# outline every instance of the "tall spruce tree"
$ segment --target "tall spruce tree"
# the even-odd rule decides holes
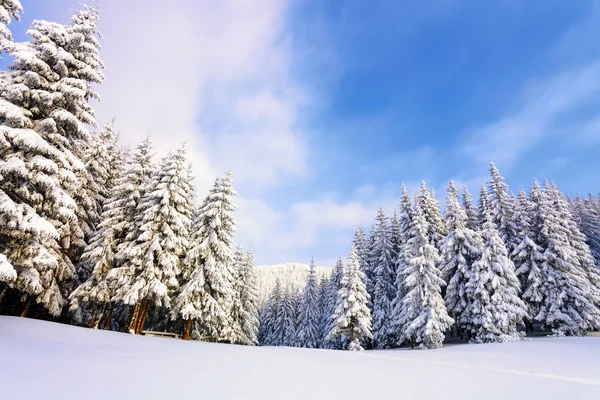
[[[328,281],[326,289],[326,298],[324,302],[325,308],[323,322],[323,331],[324,348],[331,349],[341,349],[342,343],[339,337],[329,337],[329,334],[335,326],[336,322],[333,317],[338,299],[338,291],[339,293],[344,268],[342,258],[339,257]]]
[[[76,200],[80,183],[77,176],[86,170],[77,151],[81,143],[89,139],[88,125],[95,126],[94,112],[88,102],[92,97],[91,84],[103,82],[101,73],[77,58],[77,46],[82,43],[81,36],[69,26],[43,21],[35,21],[28,33],[32,38],[31,42],[9,48],[14,59],[9,76],[3,75],[0,97],[0,159],[1,219],[5,249],[0,249],[17,271],[16,286],[27,298],[22,315],[26,315],[33,300],[39,303],[52,315],[60,315],[69,294],[78,282],[73,262],[78,259],[85,244],[77,213],[79,209]],[[16,2],[4,2],[4,10],[14,14]],[[87,51],[98,57],[98,47],[90,47]],[[89,25],[95,25],[97,14],[91,13]]]
[[[242,306],[244,313],[244,317],[242,321],[242,333],[244,334],[245,344],[254,345],[258,343],[259,316],[258,309],[258,278],[256,272],[256,267],[254,263],[254,253],[249,249],[244,256],[242,273],[240,278],[243,283],[241,291]]]
[[[500,235],[508,251],[508,255],[512,253],[518,242],[517,235],[517,230],[514,225],[513,214],[513,205],[508,190],[508,186],[505,182],[498,169],[494,163],[490,163],[490,173],[491,179],[488,183],[488,204],[494,226]]]
[[[231,247],[236,228],[233,212],[237,209],[233,199],[237,194],[233,188],[233,175],[229,172],[224,179],[217,179],[203,203],[198,213],[197,231],[194,235],[192,246],[188,254],[188,260],[194,271],[190,280],[182,289],[175,301],[173,315],[186,320],[186,332],[188,337],[192,321],[197,320],[202,330],[202,335],[217,341],[231,342],[234,340],[231,319],[231,310],[233,298],[233,278],[234,274],[232,270],[233,256]]]
[[[589,247],[586,242],[586,238],[579,228],[577,223],[571,212],[567,201],[558,188],[554,183],[550,183],[548,188],[551,192],[552,197],[555,199],[555,204],[560,214],[562,220],[568,226],[569,241],[575,253],[577,265],[582,269],[589,281],[589,290],[588,297],[590,301],[594,303],[596,307],[600,307],[600,270],[595,265],[595,261]],[[597,321],[594,329],[600,329],[600,325]]]
[[[402,310],[398,318],[398,325],[403,327],[399,341],[410,340],[412,345],[419,344],[421,348],[441,348],[444,338],[444,331],[451,327],[454,321],[448,314],[441,293],[442,287],[445,283],[440,276],[439,266],[441,261],[438,251],[434,245],[430,244],[429,232],[431,231],[426,220],[422,202],[416,201],[413,219],[413,232],[409,243],[411,247],[411,258],[402,273],[404,278],[405,293]]]
[[[520,286],[513,263],[508,257],[506,247],[495,226],[491,211],[487,211],[486,221],[481,232],[483,243],[483,248],[480,259],[475,262],[472,267],[472,272],[466,284],[466,291],[469,302],[468,308],[463,312],[463,323],[467,328],[471,340],[478,343],[485,342],[500,342],[517,340],[523,337],[517,332],[517,327],[527,315],[525,303],[519,298]]]
[[[585,236],[586,242],[590,249],[590,251],[597,267],[600,268],[600,215],[596,208],[595,200],[591,193],[587,199],[581,199],[578,195],[572,203],[571,210],[580,230]]]
[[[363,350],[362,343],[371,337],[371,318],[370,311],[368,307],[369,296],[364,283],[364,274],[360,269],[356,250],[352,248],[347,266],[343,271],[334,312],[332,316],[334,324],[328,336],[329,340],[336,338],[343,343],[348,343],[346,349],[356,351]]]
[[[408,265],[409,261],[412,257],[411,249],[409,244],[412,237],[412,227],[413,211],[411,198],[405,185],[403,183],[400,204],[399,225],[400,231],[399,235],[400,239],[400,244],[398,254],[396,261],[395,276],[395,295],[391,304],[392,312],[392,327],[394,331],[395,338],[401,340],[403,327],[399,318],[402,312],[404,306],[403,301],[405,294],[404,282],[405,280],[403,272]]]
[[[479,228],[479,223],[477,210],[474,208],[473,203],[472,197],[466,186],[464,185],[462,195],[462,205],[467,215],[467,227],[472,230],[477,231]]]
[[[401,250],[402,242],[402,230],[398,214],[395,210],[390,222],[390,239],[392,243],[392,249],[393,271],[394,277],[396,274],[396,267],[398,259],[398,256]]]
[[[368,271],[370,271],[370,267],[369,263],[370,257],[370,250],[369,241],[363,229],[361,224],[354,234],[353,241],[353,245],[356,249],[360,267],[366,277]]]
[[[489,199],[487,191],[483,184],[480,189],[480,194],[478,202],[477,213],[478,225],[478,229],[482,229],[483,225],[486,221],[486,214],[489,209]]]
[[[392,324],[392,311],[391,304],[395,296],[396,292],[394,284],[395,280],[394,251],[389,225],[383,209],[380,207],[376,220],[375,230],[373,234],[375,239],[373,248],[371,254],[371,266],[375,272],[375,283],[373,303],[373,344],[376,348],[383,349],[392,347],[396,341],[394,337],[394,330]]]
[[[442,262],[441,275],[447,284],[445,295],[445,301],[449,312],[458,326],[462,327],[465,322],[465,311],[469,308],[471,300],[467,294],[466,285],[473,272],[473,264],[480,258],[483,245],[481,235],[468,227],[469,220],[465,209],[459,204],[457,187],[452,180],[449,185],[446,201],[446,221],[448,232],[441,245],[441,252]]]
[[[564,222],[559,203],[558,194],[550,186],[546,186],[540,193],[530,197],[538,209],[538,215],[534,215],[535,219],[532,227],[535,233],[538,243],[543,251],[544,260],[540,266],[542,273],[542,283],[540,288],[543,298],[539,305],[539,313],[533,319],[539,321],[556,335],[582,335],[598,325],[599,308],[588,297],[592,291],[590,282],[585,272],[579,265],[576,252],[569,240],[570,233],[569,228]]]
[[[447,230],[440,208],[438,201],[435,198],[433,191],[428,189],[425,182],[423,181],[417,195],[416,203],[417,201],[419,203],[424,217],[427,223],[428,232],[427,233],[429,243],[434,246],[439,250],[440,242],[447,234]]]
[[[267,346],[277,346],[281,345],[280,339],[283,335],[278,331],[283,327],[276,324],[279,318],[279,305],[283,298],[282,286],[279,278],[278,277],[274,288],[263,310],[264,315],[263,319],[264,321],[260,328],[263,330],[263,342],[260,344]]]
[[[150,181],[138,205],[137,210],[141,222],[137,237],[132,246],[125,251],[126,267],[133,271],[135,278],[131,285],[127,287],[123,300],[125,304],[135,306],[132,320],[128,330],[139,334],[144,326],[148,311],[153,308],[169,306],[173,292],[178,288],[177,276],[180,270],[180,260],[184,258],[189,248],[189,237],[191,224],[193,195],[190,178],[187,174],[188,166],[185,149],[183,147],[162,159],[160,167]]]
[[[321,339],[319,329],[319,290],[316,273],[316,267],[313,259],[311,261],[309,271],[304,289],[300,298],[298,322],[298,330],[297,334],[298,344],[300,347],[317,348],[321,347]]]
[[[519,241],[510,258],[514,261],[517,276],[520,280],[522,292],[522,298],[526,304],[528,313],[527,326],[529,330],[533,330],[532,320],[539,312],[540,304],[543,298],[542,294],[540,290],[543,278],[540,266],[544,259],[541,247],[536,242],[537,238],[533,228],[534,223],[539,217],[537,203],[528,199],[523,189],[521,189],[518,198],[513,218],[517,231]],[[531,198],[539,198],[539,187],[533,186],[531,194]]]

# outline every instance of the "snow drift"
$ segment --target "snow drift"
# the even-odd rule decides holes
[[[559,399],[600,399],[600,338],[543,338],[508,344],[456,345],[433,351],[392,350],[388,351],[348,352],[304,349],[237,346],[128,335],[114,332],[100,331],[28,319],[0,316],[0,378],[2,398],[37,399],[209,399],[274,399],[400,399],[515,399],[520,398]]]

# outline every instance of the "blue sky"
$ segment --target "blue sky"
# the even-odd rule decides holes
[[[320,264],[331,264],[337,255],[347,255],[352,232],[359,222],[369,226],[380,204],[390,212],[397,204],[402,182],[413,188],[423,179],[435,188],[441,201],[449,178],[468,185],[474,194],[486,179],[488,161],[494,160],[514,190],[548,176],[568,193],[599,191],[600,101],[600,4],[592,1],[498,1],[492,2],[435,0],[424,3],[401,1],[266,0],[217,2],[185,0],[172,10],[157,0],[135,1],[99,0],[104,16],[106,83],[98,89],[104,100],[97,107],[100,122],[116,115],[125,142],[135,143],[150,132],[161,153],[185,140],[189,147],[201,197],[213,177],[233,168],[239,192],[239,241],[255,250],[258,263],[307,262],[313,255]],[[22,24],[11,25],[18,39],[33,18],[43,18],[65,23],[78,5],[77,1],[57,0],[49,4],[32,0],[22,0],[26,14]]]

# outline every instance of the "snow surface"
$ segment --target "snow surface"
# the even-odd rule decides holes
[[[165,338],[134,336],[113,332],[101,331],[15,317],[0,317],[0,398],[39,399],[209,399],[213,400],[230,399],[385,399],[540,399],[600,399],[600,338],[542,338],[515,343],[470,345],[451,345],[438,350],[423,351],[399,350],[352,352],[275,347],[253,347],[183,341]]]

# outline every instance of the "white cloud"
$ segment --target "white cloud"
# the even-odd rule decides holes
[[[133,1],[99,0],[104,21],[101,28],[105,37],[102,54],[106,67],[106,82],[98,89],[103,99],[97,107],[99,118],[102,122],[115,115],[124,141],[136,144],[149,133],[161,155],[183,142],[187,143],[201,195],[216,175],[230,169],[235,170],[237,183],[253,187],[275,185],[288,174],[306,173],[306,151],[301,132],[297,128],[298,108],[302,106],[304,88],[291,77],[291,56],[285,38],[288,0],[219,1],[201,0],[180,0],[176,6],[157,0]],[[208,127],[200,117],[215,122]],[[72,9],[73,1],[65,1]]]

